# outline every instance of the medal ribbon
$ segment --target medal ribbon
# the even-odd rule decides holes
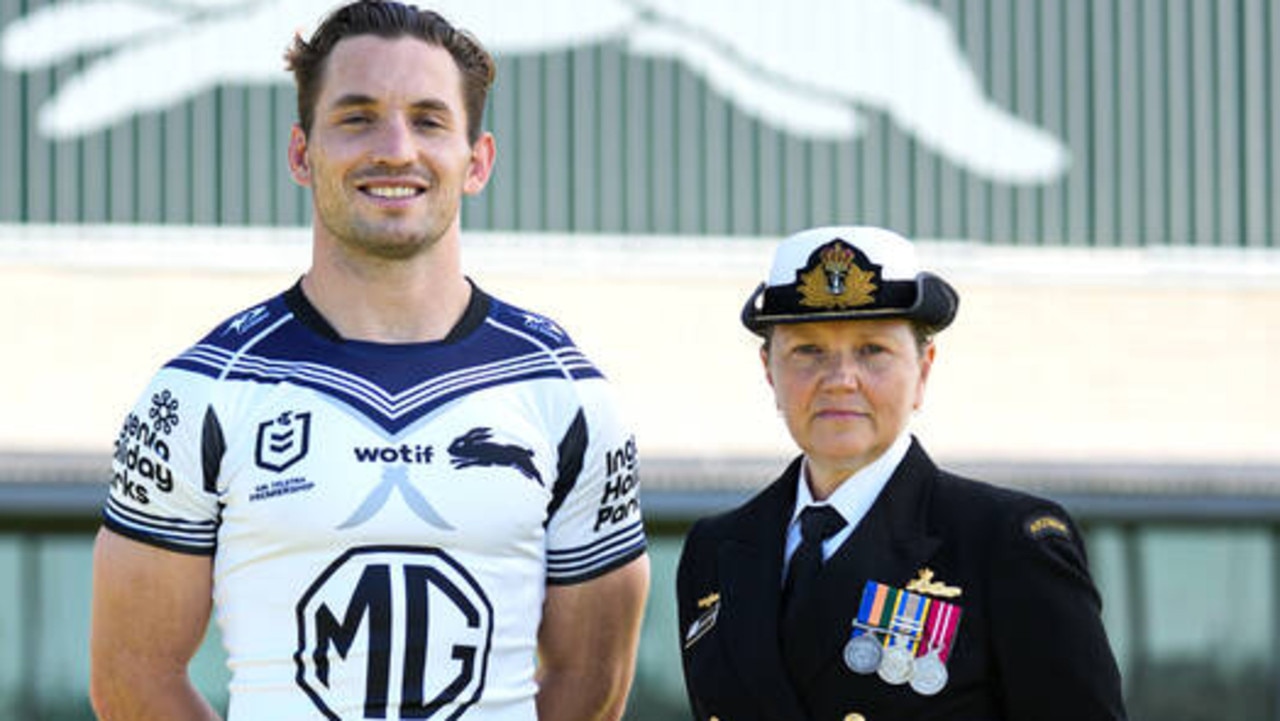
[[[933,610],[926,623],[929,641],[928,648],[919,648],[917,655],[922,655],[933,649],[937,649],[939,658],[945,663],[948,657],[951,645],[957,631],[962,611],[957,605],[938,600],[934,605]]]
[[[889,632],[884,637],[882,644],[887,648],[892,640],[893,620],[897,617],[905,592],[893,587],[887,587],[884,602],[880,607],[878,614],[873,615],[874,625]]]
[[[914,653],[917,649],[923,636],[924,619],[926,619],[932,599],[914,593],[903,591],[900,596],[900,602],[892,620],[891,637],[897,639],[892,645],[899,645]],[[886,639],[886,648],[891,645]]]
[[[861,626],[868,624],[876,599],[880,584],[873,581],[868,581],[865,585],[851,635],[852,639],[867,633]]]
[[[851,636],[856,637],[869,633],[869,629],[887,628],[887,620],[893,616],[886,616],[886,610],[892,608],[894,604],[895,589],[874,581],[868,581],[865,585],[857,616]]]

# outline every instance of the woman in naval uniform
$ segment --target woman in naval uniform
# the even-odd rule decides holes
[[[762,337],[761,359],[778,408],[801,454],[764,490],[735,510],[697,522],[687,536],[678,571],[678,603],[684,673],[694,717],[722,721],[1058,721],[1107,721],[1125,718],[1120,678],[1100,617],[1100,599],[1092,583],[1079,530],[1064,510],[1048,500],[953,475],[936,467],[906,426],[920,405],[937,352],[932,338],[955,318],[959,295],[944,279],[918,269],[912,244],[893,232],[867,227],[807,229],[781,242],[768,279],[751,295],[741,316],[746,328]]]

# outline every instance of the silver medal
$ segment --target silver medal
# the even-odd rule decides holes
[[[850,639],[844,648],[843,658],[846,665],[851,671],[860,674],[872,674],[880,666],[882,655],[881,645],[873,635],[865,634]]]
[[[910,685],[913,690],[922,695],[931,696],[942,690],[948,682],[948,673],[945,665],[940,658],[938,649],[934,648],[928,654],[914,659]]]
[[[881,662],[878,669],[878,675],[887,683],[897,685],[905,683],[911,678],[913,670],[913,655],[906,645],[895,645],[884,650]]]

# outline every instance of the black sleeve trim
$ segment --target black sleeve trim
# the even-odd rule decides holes
[[[209,557],[215,555],[216,547],[199,548],[173,543],[145,534],[113,521],[110,517],[103,516],[103,525],[113,532],[124,537],[158,548],[187,555]]]
[[[566,586],[579,584],[605,575],[643,555],[647,549],[647,539],[631,550],[611,560],[607,565],[594,569],[590,572],[575,576],[559,578],[547,578],[547,585],[554,586]]]

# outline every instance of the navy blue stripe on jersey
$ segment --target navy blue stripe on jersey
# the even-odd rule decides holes
[[[584,458],[589,439],[588,429],[583,411],[579,409],[564,436],[558,445],[557,451],[558,455],[557,476],[552,489],[552,497],[548,505],[544,527],[549,524],[555,513],[559,509],[575,486],[584,464]]]
[[[489,363],[467,366],[440,373],[424,373],[427,378],[398,392],[391,392],[356,373],[315,360],[277,359],[251,353],[239,354],[235,351],[201,343],[171,362],[172,366],[215,377],[265,383],[291,382],[337,398],[366,414],[390,432],[397,432],[434,409],[461,396],[491,387],[541,378],[563,377],[567,371],[574,378],[599,377],[599,373],[576,347],[566,347],[547,352],[541,350],[503,358]],[[423,365],[429,367],[430,356],[425,356]]]
[[[218,524],[216,520],[196,521],[158,516],[134,509],[121,503],[113,497],[109,497],[103,511],[105,526],[124,535],[154,545],[187,553],[212,554],[215,548]]]
[[[204,490],[209,493],[217,493],[217,481],[221,468],[222,458],[226,449],[226,444],[220,423],[212,407],[207,407],[205,413],[201,435],[201,447],[203,486]]]
[[[550,320],[489,297],[476,288],[467,318],[444,342],[386,344],[334,338],[332,333],[323,333],[292,311],[284,293],[227,321],[166,366],[220,379],[258,383],[293,383],[337,399],[394,435],[440,406],[472,392],[504,384],[555,377],[577,380],[603,377],[599,370],[574,346],[568,335]],[[472,316],[487,308],[488,314],[480,323]]]
[[[628,562],[642,554],[646,547],[646,538],[642,522],[638,520],[625,527],[591,543],[577,548],[559,550],[547,549],[547,583],[559,585],[578,583],[601,575]]]

